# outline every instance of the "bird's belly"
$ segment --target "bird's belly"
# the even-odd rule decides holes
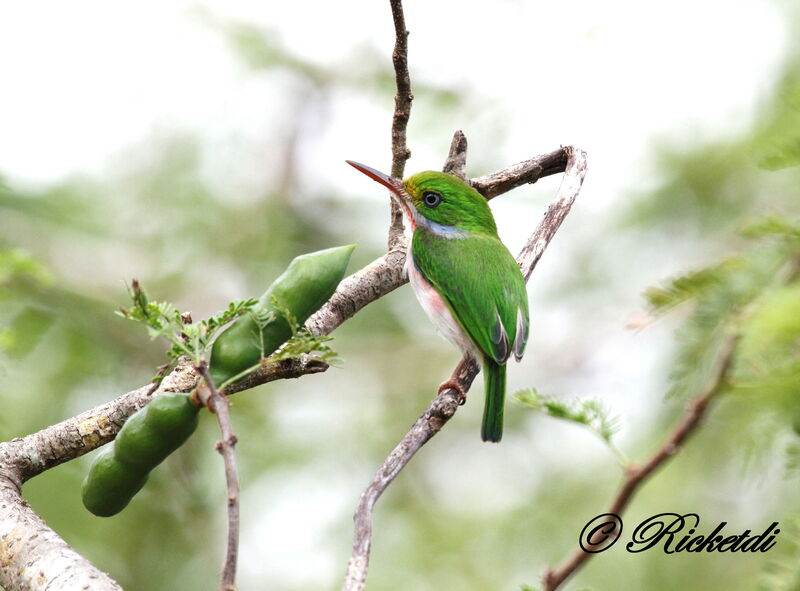
[[[477,351],[471,340],[465,333],[440,295],[432,285],[417,269],[410,252],[409,252],[406,261],[406,269],[409,280],[415,294],[422,307],[440,334],[446,339],[456,345],[464,353],[477,358]]]

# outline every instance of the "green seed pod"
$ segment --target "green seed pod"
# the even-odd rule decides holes
[[[238,319],[216,339],[212,347],[210,362],[210,372],[215,384],[219,387],[232,378],[257,365],[262,357],[268,356],[291,337],[293,328],[284,317],[283,310],[287,310],[301,324],[322,306],[331,296],[342,279],[355,245],[347,245],[306,254],[296,257],[283,274],[279,276],[261,297],[251,313]],[[256,317],[263,325],[260,329]]]
[[[142,471],[148,472],[167,456],[162,453],[162,445],[155,430],[147,421],[147,407],[144,407],[129,417],[118,434],[114,443],[115,457],[123,464],[134,467]]]
[[[92,513],[101,517],[106,517],[114,515],[126,507],[135,494],[143,487],[148,477],[148,471],[140,471],[119,461],[115,456],[114,444],[111,444],[99,452],[82,484],[82,499],[85,507]]]
[[[129,417],[114,442],[101,451],[95,459],[83,483],[82,491],[83,501],[87,509],[96,515],[105,517],[114,515],[123,509],[143,486],[150,471],[185,442],[197,427],[199,417],[198,408],[193,405],[186,394],[177,393],[158,396],[147,405]]]
[[[199,421],[199,408],[191,402],[189,395],[180,393],[159,395],[146,408],[148,422],[152,424],[156,432],[177,448],[184,443],[195,430]]]
[[[116,458],[123,463],[148,471],[154,468],[186,441],[196,428],[199,420],[198,409],[189,400],[188,395],[177,393],[157,396],[145,407],[130,417],[118,434],[115,442]]]

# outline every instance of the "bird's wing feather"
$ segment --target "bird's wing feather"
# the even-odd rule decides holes
[[[524,280],[515,260],[499,239],[488,235],[481,235],[450,239],[419,228],[414,232],[411,251],[415,266],[440,294],[463,329],[482,352],[499,363],[505,363],[512,351],[519,360],[524,349],[528,331],[528,303]]]

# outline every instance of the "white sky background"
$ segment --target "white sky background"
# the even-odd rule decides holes
[[[502,166],[572,143],[589,153],[590,170],[580,201],[558,238],[565,242],[560,254],[549,251],[550,271],[543,260],[542,278],[568,260],[567,234],[619,204],[625,193],[652,184],[648,149],[656,138],[693,141],[746,128],[752,109],[774,77],[786,40],[780,12],[767,1],[690,0],[656,3],[627,0],[560,2],[406,2],[412,78],[463,88],[487,104],[486,112],[469,121],[452,120],[451,129],[463,128],[479,160]],[[359,46],[374,45],[389,59],[394,36],[387,2],[156,1],[120,4],[97,0],[78,2],[23,2],[0,4],[0,172],[12,183],[42,185],[76,172],[99,173],[125,149],[145,141],[160,130],[190,129],[212,144],[234,136],[266,143],[275,118],[285,115],[272,87],[253,81],[252,73],[238,62],[220,34],[202,20],[200,11],[277,29],[290,49],[317,63],[337,63]],[[361,197],[368,189],[342,160],[349,158],[388,168],[388,124],[393,100],[388,96],[378,104],[338,99],[320,135],[302,147],[303,168],[314,172],[310,181]],[[603,374],[623,376],[593,386],[592,394],[608,393],[617,405],[627,398],[630,408],[617,408],[628,419],[639,411],[630,396],[635,389],[620,382],[644,379],[655,363],[644,346],[623,335],[625,320],[646,281],[608,314],[615,330],[592,361]],[[209,159],[208,178],[226,191],[245,193],[270,180],[269,161],[259,163],[256,149],[238,168],[236,151]],[[544,203],[522,204],[524,197],[495,204],[500,230],[513,252],[519,247]],[[282,580],[298,574],[295,561],[318,541],[302,539],[286,548],[261,548],[278,563],[270,567]],[[442,137],[436,145],[425,145],[409,136],[414,154],[407,171],[440,167],[451,137]],[[557,330],[565,312],[556,310],[538,320],[549,341],[558,343]],[[277,510],[264,516],[266,531],[280,530],[299,515],[283,516]],[[341,493],[310,504],[326,510],[352,498],[345,485]],[[494,126],[505,117],[506,141],[497,146]],[[288,485],[287,504],[305,487]],[[345,566],[319,557],[334,574]],[[258,560],[243,560],[243,569],[259,569]],[[384,228],[376,228],[370,240],[383,241]],[[510,392],[526,379],[511,376]]]
[[[645,148],[654,137],[741,127],[761,88],[770,80],[785,40],[780,15],[769,2],[679,1],[668,5],[619,0],[601,3],[588,2],[494,2],[490,10],[461,2],[407,3],[411,68],[415,77],[476,90],[513,115],[514,129],[504,147],[508,159],[520,159],[560,144],[575,143],[590,151],[593,177],[646,162]],[[4,175],[32,181],[54,180],[76,170],[100,170],[110,154],[147,137],[156,126],[185,126],[207,131],[221,125],[244,131],[252,126],[252,112],[230,112],[229,107],[247,102],[242,93],[264,91],[247,85],[247,73],[239,67],[223,40],[196,14],[199,6],[214,14],[278,29],[289,48],[317,62],[332,62],[348,54],[352,47],[368,42],[389,53],[393,39],[387,6],[380,2],[315,3],[313,13],[305,3],[167,1],[119,5],[98,0],[71,3],[55,2],[17,3],[0,8],[0,69],[3,89],[0,116],[0,161]],[[355,125],[363,115],[355,111],[341,118],[352,133],[339,138],[327,161],[315,162],[315,171],[351,184],[350,170],[340,168],[340,153],[385,150],[386,125]],[[613,188],[630,184],[631,179],[616,173]],[[375,107],[384,124],[389,102]],[[435,163],[419,162],[422,169],[439,163],[442,154],[435,153]],[[452,43],[462,43],[454,54]]]

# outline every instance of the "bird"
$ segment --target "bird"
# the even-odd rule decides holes
[[[452,175],[436,171],[424,171],[402,180],[395,179],[373,168],[347,159],[348,164],[389,189],[391,197],[401,208],[412,232],[404,267],[417,299],[441,335],[454,344],[465,354],[481,364],[484,375],[485,398],[480,436],[485,441],[498,442],[502,439],[506,383],[506,363],[512,354],[519,362],[524,353],[529,331],[529,309],[525,281],[515,259],[499,238],[495,221],[486,199],[466,182]],[[453,387],[465,399],[464,390],[457,381],[451,379],[440,385],[439,391]]]

